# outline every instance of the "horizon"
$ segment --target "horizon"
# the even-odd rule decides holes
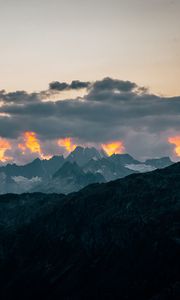
[[[74,149],[74,150],[61,154],[52,155],[52,156],[47,158],[47,157],[44,158],[39,156],[35,157],[31,160],[23,164],[19,164],[15,162],[10,161],[8,162],[3,162],[5,163],[0,162],[0,167],[4,167],[8,165],[12,165],[14,164],[18,166],[24,166],[33,163],[35,160],[48,161],[54,158],[55,157],[62,157],[66,160],[70,154],[74,152],[77,148],[90,149],[88,150],[94,149],[100,153],[102,153],[104,156],[101,157],[110,157],[116,155],[128,155],[135,159],[136,159],[134,156],[127,152],[117,153],[116,152],[109,154],[101,147],[102,148],[98,148],[94,146],[90,146],[76,145],[76,146]],[[171,160],[174,163],[180,162],[180,161],[173,161],[173,159],[169,156],[163,156],[161,157],[148,157],[144,160],[139,160],[140,163],[145,163],[147,159],[148,160],[154,159],[154,160],[158,159],[156,160],[167,158]]]

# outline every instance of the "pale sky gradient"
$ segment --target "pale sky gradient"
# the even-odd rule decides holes
[[[0,88],[8,91],[21,90],[33,91],[46,89],[52,80],[69,81],[76,79],[83,80],[95,80],[108,76],[125,80],[130,80],[150,88],[153,92],[165,95],[180,95],[180,0],[93,0],[89,1],[83,0],[0,0]]]

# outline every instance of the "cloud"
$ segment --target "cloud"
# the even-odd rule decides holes
[[[109,102],[116,101],[126,101],[131,99],[132,101],[133,96],[136,96],[136,94],[146,93],[147,91],[148,90],[144,87],[138,87],[134,82],[119,80],[115,80],[111,78],[107,77],[102,80],[97,81],[89,87],[89,91],[87,96],[86,98],[87,100],[96,101],[101,101],[105,102],[105,101]]]
[[[5,90],[1,90],[0,93],[0,101],[4,102],[5,103],[10,103],[23,104],[27,102],[36,102],[41,100],[40,94],[36,93],[30,93],[30,94],[25,91],[17,91],[8,93],[7,94]]]
[[[36,132],[42,144],[42,147],[47,147],[47,141],[52,145],[51,150],[58,154],[57,140],[61,138],[72,137],[81,144],[85,143],[104,144],[117,140],[123,140],[126,151],[138,158],[142,158],[168,155],[173,153],[173,145],[168,143],[168,136],[180,136],[180,97],[165,97],[152,94],[147,89],[129,81],[115,80],[110,78],[106,78],[90,84],[84,97],[53,102],[51,100],[44,102],[38,99],[42,96],[36,95],[37,101],[28,101],[33,94],[25,95],[25,99],[21,93],[19,101],[5,102],[0,108],[0,113],[6,114],[0,117],[0,137],[11,139],[18,139],[21,134],[26,131],[31,131]],[[1,92],[2,96],[5,93]]]
[[[89,87],[91,83],[89,82],[84,82],[77,80],[73,80],[75,81],[72,81],[70,85],[70,89],[77,89],[88,88]]]
[[[133,82],[114,79],[107,77],[102,80],[96,81],[92,86],[91,92],[92,91],[96,93],[103,91],[111,91],[116,90],[122,92],[129,92],[135,89],[138,86]]]
[[[49,89],[52,90],[63,91],[67,89],[68,89],[69,85],[66,83],[64,82],[54,81],[49,84]]]
[[[54,81],[49,84],[49,90],[63,91],[68,90],[76,90],[80,89],[87,88],[90,86],[90,82],[84,82],[77,80],[75,80],[70,83],[72,84],[69,84],[65,82]]]

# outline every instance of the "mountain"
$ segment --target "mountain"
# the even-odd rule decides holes
[[[30,179],[37,176],[37,177],[48,178],[53,174],[61,167],[64,162],[64,157],[62,156],[55,156],[48,160],[41,160],[37,158],[30,163],[29,163],[25,165],[21,166],[14,164],[8,164],[5,166],[0,167],[0,172],[4,173],[8,176],[14,177],[15,176],[22,176]]]
[[[41,194],[6,195],[0,196],[0,235],[0,295],[2,300],[23,299],[54,299],[88,300],[92,299],[165,300],[180,300],[180,187],[180,162],[165,169],[143,174],[134,174],[122,179],[107,183],[91,185],[78,192],[67,196],[53,194],[49,195]]]
[[[16,183],[11,177],[7,175],[3,172],[0,172],[0,194],[5,194],[9,192],[10,189],[13,193],[17,193],[18,189],[18,185]]]
[[[91,172],[95,174],[99,174],[98,173],[102,174],[104,178],[108,181],[114,180],[118,178],[121,178],[136,172],[137,171],[131,170],[129,169],[114,160],[110,157],[108,158],[104,158],[97,160],[91,159],[88,163],[83,166],[83,170],[86,172]]]
[[[130,154],[114,154],[108,157],[105,153],[94,148],[84,148],[79,146],[73,151],[72,151],[66,159],[62,156],[55,156],[48,160],[41,160],[38,158],[31,162],[23,166],[19,166],[15,164],[10,164],[0,167],[0,174],[4,174],[3,182],[0,186],[0,194],[7,193],[19,193],[36,191],[51,192],[64,192],[64,193],[76,191],[90,183],[97,182],[109,181],[124,177],[134,173],[140,173],[152,171],[158,168],[163,168],[172,164],[173,162],[167,157],[156,159],[150,159],[144,162],[143,163],[135,159]],[[81,183],[77,177],[78,177],[78,172],[73,174],[73,178],[69,190],[67,186],[69,179],[65,178],[63,182],[59,179],[55,180],[54,174],[62,167],[65,162],[76,163],[81,169],[82,176],[84,179]],[[67,167],[67,172],[71,172],[71,168],[69,164],[65,164],[63,170],[64,174]],[[62,189],[63,184],[66,188]],[[89,173],[86,175],[83,173]]]
[[[76,162],[72,163],[68,161],[63,164],[63,165],[53,176],[51,179],[36,187],[32,190],[35,191],[47,193],[65,193],[65,194],[77,191],[88,185],[92,183],[102,182],[106,182],[105,181],[104,177],[100,174],[94,174],[89,172],[85,173],[79,166]]]
[[[127,154],[114,154],[112,155],[111,155],[108,159],[114,163],[125,166],[125,165],[130,164],[140,164],[140,162],[139,161],[134,159],[131,155]]]
[[[159,169],[167,167],[173,164],[173,163],[169,157],[163,157],[161,158],[153,159],[149,159],[145,161],[146,166],[147,165],[150,165],[154,167]]]
[[[66,160],[71,162],[75,162],[80,166],[82,166],[89,162],[88,161],[92,159],[96,160],[100,159],[105,156],[105,153],[103,151],[99,151],[95,148],[94,147],[90,148],[84,148],[79,146],[75,148],[75,150],[70,153]]]
[[[63,156],[55,156],[48,160],[41,160],[38,158],[29,163],[25,165],[21,166],[14,164],[8,164],[5,166],[0,167],[0,176],[1,180],[0,187],[0,194],[11,193],[22,193],[27,192],[33,189],[41,183],[42,181],[45,182],[61,167],[65,160]]]
[[[76,162],[71,162],[73,163],[66,161],[68,162],[65,162],[61,168],[53,175],[53,179],[58,178],[62,178],[74,176],[77,177],[75,178],[83,176],[84,174],[82,170]]]
[[[98,160],[91,159],[88,163],[83,166],[83,170],[85,171],[89,171],[93,173],[99,173],[103,175],[107,182],[113,180],[127,176],[133,173],[140,173],[149,172],[154,170],[158,168],[153,165],[154,160],[152,160],[152,164],[144,162],[144,163],[141,162],[133,158],[131,155],[127,154],[112,154],[114,155],[108,157],[102,158]],[[167,166],[167,161],[163,159],[162,158],[161,165],[162,166]]]

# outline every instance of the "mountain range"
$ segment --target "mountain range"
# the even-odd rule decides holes
[[[61,194],[48,194],[37,193],[17,195],[16,194],[0,195],[0,299],[4,300],[25,299],[69,300],[100,299],[110,300],[114,299],[131,300],[180,300],[180,294],[180,162],[166,168],[146,173],[132,174],[124,178],[106,183],[98,183],[90,185],[78,192],[67,195]],[[74,163],[73,168],[82,177],[81,169]],[[62,170],[56,172],[53,177],[55,179],[62,176]],[[116,156],[120,159],[127,160],[127,156],[123,157]],[[65,168],[65,171],[69,177],[69,171]],[[72,166],[70,162],[65,163]]]
[[[159,168],[163,168],[173,164],[169,157],[165,157],[158,159],[150,159],[144,162],[141,162],[135,159],[129,154],[114,154],[108,157],[103,150],[99,151],[94,148],[84,148],[79,146],[65,158],[62,156],[55,156],[48,160],[41,160],[38,158],[31,162],[23,166],[19,166],[15,164],[9,164],[0,167],[0,194],[11,193],[36,192],[53,193],[51,192],[62,193],[68,193],[77,191],[91,183],[102,182],[106,182],[120,178],[122,178],[133,173],[149,172]]]

